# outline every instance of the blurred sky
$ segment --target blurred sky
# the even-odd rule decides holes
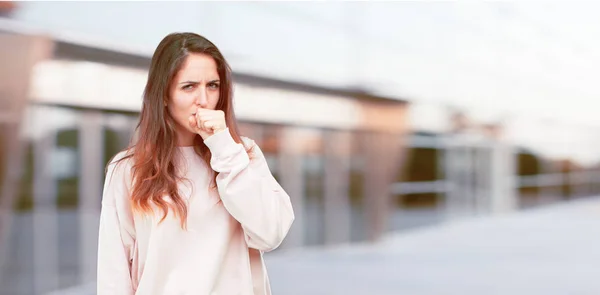
[[[596,144],[600,118],[597,113],[600,90],[595,80],[600,76],[600,23],[597,19],[600,3],[589,1],[467,1],[461,2],[401,1],[389,2],[19,2],[13,18],[66,39],[70,38],[150,55],[163,35],[175,31],[194,31],[205,35],[222,48],[235,71],[331,87],[361,88],[376,94],[405,99],[415,103],[411,117],[414,125],[421,129],[439,130],[447,126],[446,116],[442,115],[446,107],[459,107],[480,122],[505,121],[517,142],[529,141],[550,155],[559,156],[574,149],[564,142],[584,138],[575,142],[579,150]],[[579,151],[579,160],[588,161],[595,159],[595,150]],[[549,123],[560,126],[547,131]],[[554,139],[564,144],[549,145]]]

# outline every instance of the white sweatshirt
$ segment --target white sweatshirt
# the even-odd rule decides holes
[[[204,141],[213,154],[209,168],[191,147],[178,147],[180,155],[177,165],[189,182],[179,183],[180,194],[188,201],[187,231],[181,228],[179,217],[170,212],[162,224],[157,224],[163,214],[159,209],[152,215],[134,214],[131,209],[130,195],[132,184],[130,159],[109,165],[103,193],[99,233],[97,295],[259,295],[270,294],[270,288],[261,253],[277,248],[286,235],[294,219],[290,198],[272,176],[260,148],[251,140],[244,138],[244,145],[235,143],[227,129],[211,136]],[[211,168],[217,172],[217,190],[209,188]],[[252,161],[243,146],[252,147]],[[114,160],[122,158],[126,153],[122,152]]]

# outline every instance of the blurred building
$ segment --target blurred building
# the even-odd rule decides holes
[[[593,150],[586,153],[592,160],[576,162],[565,135],[581,130],[580,126],[559,128],[527,119],[499,121],[508,104],[488,117],[471,109],[465,110],[470,97],[516,97],[513,92],[486,83],[482,75],[469,71],[475,67],[429,50],[420,50],[418,40],[427,48],[446,48],[440,43],[430,44],[416,34],[397,33],[397,28],[372,24],[376,21],[389,22],[393,17],[377,17],[401,10],[406,14],[402,21],[418,23],[425,32],[429,28],[418,15],[418,4],[373,4],[316,4],[310,7],[296,4],[186,2],[182,3],[56,3],[0,2],[0,236],[0,294],[39,294],[91,282],[95,279],[97,230],[105,164],[114,154],[126,147],[134,136],[151,53],[164,35],[176,31],[197,31],[217,43],[234,68],[236,110],[242,133],[259,143],[273,173],[292,198],[297,219],[281,249],[377,241],[387,233],[480,215],[497,214],[599,193],[600,174]],[[589,143],[596,129],[580,133],[579,143]],[[439,97],[448,95],[447,102],[418,101],[424,97]],[[403,42],[396,43],[383,39],[386,35]],[[436,34],[436,42],[449,41]],[[487,80],[496,83],[496,75]],[[458,66],[442,68],[455,62]]]
[[[0,35],[3,51],[1,76],[9,93],[4,92],[3,122],[1,164],[3,174],[2,217],[3,285],[20,286],[19,293],[11,288],[11,294],[35,294],[94,280],[98,221],[105,166],[110,158],[128,145],[134,134],[150,56],[106,49],[50,36],[25,33],[10,27]],[[263,149],[273,173],[290,195],[297,216],[293,227],[281,248],[336,244],[378,239],[385,231],[390,211],[390,193],[388,188],[400,166],[400,143],[406,132],[406,102],[359,92],[284,81],[252,75],[234,73],[236,108],[242,134],[255,140]]]

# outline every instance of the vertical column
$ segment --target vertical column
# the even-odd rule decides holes
[[[466,138],[458,137],[459,141],[457,147],[457,153],[460,155],[457,164],[458,189],[457,200],[458,198],[457,209],[458,217],[463,218],[468,216],[471,214],[472,202],[472,183],[473,173],[472,169],[473,165],[472,148],[468,145]]]
[[[490,192],[490,209],[492,214],[504,213],[510,209],[510,199],[512,195],[510,192],[512,188],[507,186],[511,185],[508,181],[515,177],[516,170],[511,173],[510,168],[512,165],[509,163],[516,160],[511,159],[505,146],[499,142],[495,142],[491,148],[491,159]],[[519,188],[514,188],[515,192],[518,192]]]
[[[465,168],[463,172],[465,178],[464,181],[464,187],[463,185],[465,200],[464,204],[464,208],[465,217],[469,217],[475,214],[476,210],[476,189],[477,157],[476,159],[477,151],[477,147],[470,141],[466,141],[462,147],[463,151],[465,155],[464,162],[465,160]]]
[[[383,179],[383,170],[380,165],[382,156],[381,151],[381,138],[374,134],[364,134],[362,145],[363,144],[365,153],[364,198],[365,217],[367,224],[367,239],[370,241],[376,241],[383,232],[383,221],[388,215],[382,202],[382,198],[386,197],[382,192],[382,188],[386,185],[380,181]]]
[[[598,169],[596,165],[595,165],[590,168],[588,173],[589,177],[590,185],[590,196],[596,196],[598,193]]]
[[[595,181],[595,168],[593,167],[589,167],[586,172],[586,178],[588,182],[587,186],[588,190],[587,195],[588,197],[593,196],[594,196],[596,192],[595,191],[596,186]]]
[[[446,138],[447,144],[446,171],[447,179],[449,180],[451,189],[449,193],[447,205],[447,217],[451,219],[464,217],[470,213],[473,206],[473,184],[472,180],[473,176],[473,161],[471,147],[467,145],[465,137],[461,134],[452,134]]]
[[[58,226],[56,200],[57,194],[56,180],[53,177],[52,173],[51,158],[56,145],[56,132],[51,132],[34,143],[34,161],[33,190],[34,205],[33,214],[33,244],[34,286],[35,294],[51,291],[57,289],[59,285],[58,242]]]
[[[282,129],[281,135],[280,146],[278,175],[280,176],[280,182],[282,186],[290,196],[295,215],[295,220],[284,242],[282,243],[281,248],[301,247],[304,243],[304,180],[304,176],[302,168],[302,147],[297,139],[297,129],[293,127],[287,127]]]
[[[325,211],[324,215],[325,219],[325,244],[329,245],[341,243],[346,243],[350,241],[350,215],[349,190],[351,142],[350,133],[341,131],[331,131],[325,134],[325,173],[324,177],[325,193]]]
[[[499,143],[493,142],[490,148],[490,173],[489,178],[490,186],[490,206],[489,208],[492,214],[494,214],[498,212],[501,206],[502,199],[504,198],[503,194],[504,190],[503,190],[502,186],[504,182],[504,177],[503,160],[501,152]]]
[[[503,156],[505,157],[507,165],[505,168],[506,170],[505,175],[506,184],[504,185],[506,198],[504,199],[506,200],[504,208],[508,211],[513,211],[518,209],[519,203],[519,188],[517,187],[515,175],[517,174],[518,160],[518,152],[516,147],[510,144],[503,144]]]
[[[437,193],[437,197],[439,201],[436,210],[438,214],[445,214],[445,208],[447,208],[451,192],[452,186],[447,174],[446,168],[448,164],[447,160],[449,157],[448,147],[445,140],[443,138],[436,140],[437,160],[437,181],[443,181],[444,185],[442,191]]]
[[[78,188],[80,197],[78,210],[79,218],[79,243],[80,247],[79,252],[80,277],[81,283],[88,283],[96,278],[97,231],[98,227],[103,180],[103,149],[104,145],[103,130],[102,113],[95,111],[84,111],[79,118],[79,144],[80,150],[79,167],[80,179]]]
[[[30,88],[30,80],[32,69],[37,62],[50,56],[52,52],[52,41],[38,36],[23,36],[0,33],[0,148],[0,277],[4,268],[4,264],[7,259],[10,233],[12,224],[12,207],[17,194],[17,189],[22,163],[22,139],[18,136],[28,99],[28,95]]]
[[[453,219],[457,211],[458,203],[459,186],[457,168],[457,149],[455,141],[451,135],[448,135],[443,137],[444,155],[444,172],[446,184],[446,195],[444,205],[446,219]]]
[[[19,182],[23,166],[23,149],[19,137],[18,122],[4,121],[0,121],[0,278],[6,278],[6,275],[10,252],[9,247],[15,244],[10,239],[12,228],[14,202],[17,199]]]
[[[391,187],[399,167],[402,165],[402,160],[399,156],[401,147],[401,139],[399,134],[372,133],[365,135],[365,146],[366,158],[365,189],[364,197],[367,223],[367,236],[369,241],[376,241],[383,235],[386,229],[390,214],[390,210],[394,210],[395,206],[391,206]]]
[[[519,188],[516,184],[517,178],[516,179],[517,173],[518,157],[516,149],[512,146],[506,143],[498,142],[494,148],[493,161],[492,196],[491,209],[494,214],[498,214],[513,211],[517,209],[518,205]]]
[[[467,164],[464,171],[466,179],[465,180],[465,196],[466,194],[465,211],[466,217],[471,217],[477,213],[478,190],[479,168],[478,166],[479,162],[479,143],[476,138],[472,138],[470,134],[466,134],[467,137],[463,147],[465,155],[466,155],[465,160]]]
[[[475,205],[475,213],[478,215],[488,214],[490,210],[491,192],[491,175],[494,168],[491,164],[492,151],[493,149],[491,142],[485,139],[476,147],[475,184],[475,196],[476,200]]]

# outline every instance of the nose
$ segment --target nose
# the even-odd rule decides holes
[[[203,108],[206,108],[208,103],[207,95],[206,91],[206,87],[198,87],[198,91],[195,102],[196,104]]]

